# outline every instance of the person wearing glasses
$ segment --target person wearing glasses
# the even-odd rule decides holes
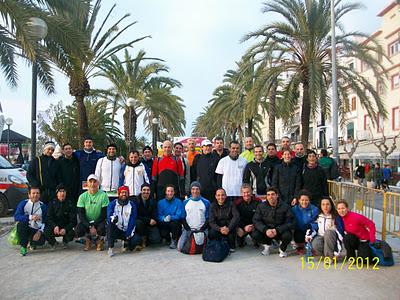
[[[41,196],[41,201],[46,204],[51,200],[52,200],[56,192],[56,188],[59,183],[61,183],[59,163],[53,156],[55,148],[55,143],[51,141],[45,142],[43,153],[39,156],[33,159],[30,164],[27,173],[27,180],[31,186],[36,186],[40,188]]]

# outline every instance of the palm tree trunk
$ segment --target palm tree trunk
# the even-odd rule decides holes
[[[135,140],[136,142],[135,136],[137,128],[137,115],[135,110],[132,106],[131,111],[131,118],[129,121],[129,109],[126,105],[125,110],[125,111],[123,115],[124,127],[124,133],[125,143],[127,147],[127,149],[129,149],[130,139],[132,143],[131,145],[132,149],[135,149]],[[129,128],[129,124],[131,124],[131,128]]]
[[[301,115],[301,142],[303,143],[304,147],[308,148],[309,127],[309,123],[311,111],[311,105],[309,91],[309,86],[307,81],[305,80],[303,83],[303,97]]]
[[[85,139],[88,135],[89,133],[88,122],[85,104],[84,103],[84,96],[75,96],[76,103],[77,107],[77,121],[80,144],[82,145]]]
[[[276,98],[277,84],[274,83],[272,86],[269,99],[269,113],[268,111],[269,117],[269,124],[268,139],[269,141],[274,143],[275,141],[275,129],[276,109]]]
[[[247,121],[247,135],[245,136],[249,137],[252,137],[253,135],[253,118],[249,118]]]

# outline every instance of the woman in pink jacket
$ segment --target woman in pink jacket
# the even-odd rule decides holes
[[[337,209],[338,213],[342,218],[344,223],[344,227],[345,235],[343,239],[345,247],[347,251],[347,257],[356,257],[355,250],[359,251],[358,252],[358,256],[364,258],[372,258],[372,254],[369,245],[370,242],[373,243],[377,240],[375,236],[376,230],[374,222],[362,215],[354,212],[351,212],[348,208],[348,204],[345,200],[341,200],[337,202]]]

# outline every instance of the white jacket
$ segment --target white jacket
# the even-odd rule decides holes
[[[106,157],[98,159],[96,167],[95,175],[98,176],[100,184],[102,190],[106,192],[112,191],[116,191],[119,187],[119,183],[120,171],[122,165],[117,157],[115,160],[110,160]]]
[[[123,185],[128,186],[129,188],[129,195],[132,196],[132,195],[136,196],[140,194],[141,190],[141,185],[146,182],[146,183],[150,184],[150,183],[145,167],[143,163],[141,163],[135,167],[127,165],[125,165],[125,167],[123,171]]]

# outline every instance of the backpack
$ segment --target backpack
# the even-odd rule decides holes
[[[191,232],[189,236],[184,243],[181,249],[179,250],[183,253],[191,255],[200,254],[202,253],[207,240],[206,234],[203,232],[204,237],[201,244],[196,243],[194,232]]]
[[[204,261],[213,262],[222,262],[229,254],[230,248],[228,243],[226,239],[221,239],[217,240],[208,240],[205,247],[203,251],[202,257]]]
[[[369,244],[372,254],[374,258],[373,263],[377,262],[375,258],[378,258],[378,265],[385,266],[392,266],[394,265],[394,261],[393,257],[392,250],[389,244],[384,241],[378,240],[376,240],[376,242],[372,244],[372,243]]]

